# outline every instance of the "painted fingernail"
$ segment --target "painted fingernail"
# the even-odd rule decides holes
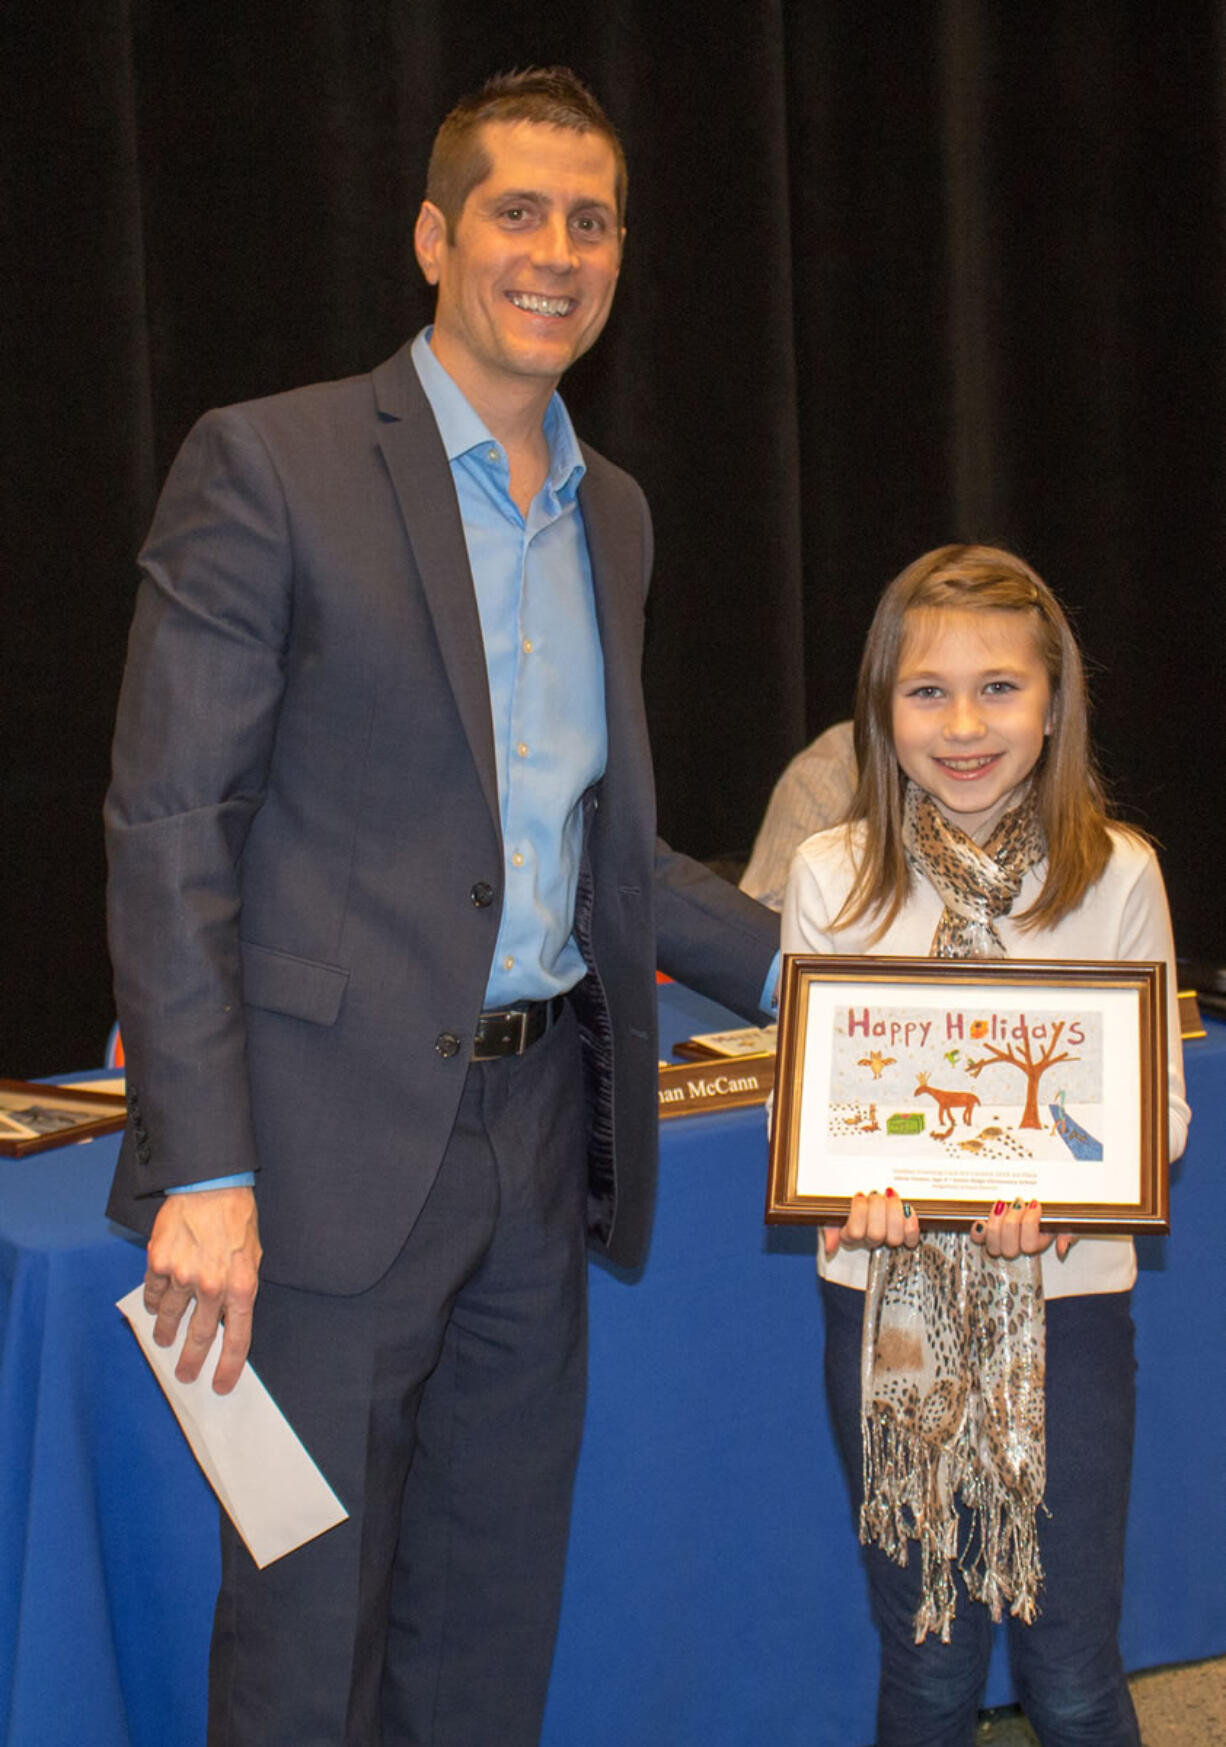
[[[1039,1203],[1037,1199],[1032,1199],[1028,1204],[1028,1210],[1034,1209],[1039,1207]]]
[[[903,1208],[904,1216],[907,1220],[913,1217],[913,1208],[910,1203],[903,1201]]]
[[[1023,1202],[1021,1198],[1017,1198],[1013,1201],[1012,1206],[1013,1210],[1021,1210],[1023,1207]]]
[[[897,1198],[895,1189],[891,1185],[885,1192],[886,1198]]]
[[[993,1216],[1000,1216],[1004,1211],[1005,1205],[1003,1201],[997,1201],[994,1205],[992,1210]]]
[[[982,1236],[985,1231],[985,1226],[983,1221],[977,1221],[971,1226],[972,1234],[976,1236]]]

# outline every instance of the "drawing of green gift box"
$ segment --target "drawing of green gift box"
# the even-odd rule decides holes
[[[897,1113],[887,1118],[886,1133],[902,1135],[923,1133],[925,1126],[925,1115],[921,1112]]]

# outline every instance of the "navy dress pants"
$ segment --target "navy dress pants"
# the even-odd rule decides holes
[[[210,1665],[209,1747],[533,1747],[539,1737],[559,1607],[586,1378],[585,1123],[577,1025],[568,1005],[558,1022],[523,1055],[470,1065],[455,1129],[428,1201],[389,1274],[364,1293],[340,1298],[264,1283],[256,1303],[252,1362],[349,1511],[348,1521],[260,1572],[227,1521]],[[405,1111],[405,1152],[413,1146],[412,1111]]]
[[[1037,1618],[1030,1627],[1008,1618],[1010,1660],[1019,1701],[1044,1747],[1139,1747],[1139,1732],[1117,1644],[1123,1581],[1123,1558],[1135,1410],[1135,1363],[1128,1293],[1052,1299],[1047,1304],[1046,1403],[1047,1489],[1038,1532],[1044,1573]],[[920,1558],[917,1544],[902,1568],[873,1546],[864,1552],[873,1612],[882,1647],[876,1747],[972,1747],[991,1652],[993,1628],[988,1608],[971,1600],[959,1574],[957,1609],[949,1646],[932,1635],[917,1647],[912,1624],[919,1600]],[[823,1281],[828,1397],[858,1521],[863,1486],[859,1371],[864,1294]]]

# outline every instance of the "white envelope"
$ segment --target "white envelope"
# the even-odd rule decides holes
[[[183,1316],[174,1345],[162,1349],[153,1342],[154,1316],[144,1308],[142,1285],[118,1301],[204,1473],[256,1563],[262,1568],[345,1520],[348,1514],[249,1364],[243,1370],[232,1393],[218,1396],[211,1387],[221,1348],[220,1336],[214,1341],[197,1380],[185,1385],[173,1373],[186,1335],[192,1307]]]

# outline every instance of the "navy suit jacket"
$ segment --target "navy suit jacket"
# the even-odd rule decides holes
[[[128,1068],[130,1116],[108,1210],[114,1219],[147,1232],[164,1188],[255,1169],[266,1278],[336,1293],[364,1290],[390,1266],[427,1196],[452,1126],[500,922],[503,857],[484,649],[457,501],[437,427],[406,347],[371,374],[211,412],[193,429],[171,471],[145,548],[107,801],[110,939]],[[652,533],[643,495],[627,475],[587,449],[581,495],[604,658],[608,738],[607,773],[586,797],[587,831],[575,926],[590,971],[575,996],[585,1037],[590,1235],[622,1264],[641,1259],[650,1218],[657,1130],[655,966],[662,968],[752,1016],[777,942],[777,919],[658,840],[640,672]]]

